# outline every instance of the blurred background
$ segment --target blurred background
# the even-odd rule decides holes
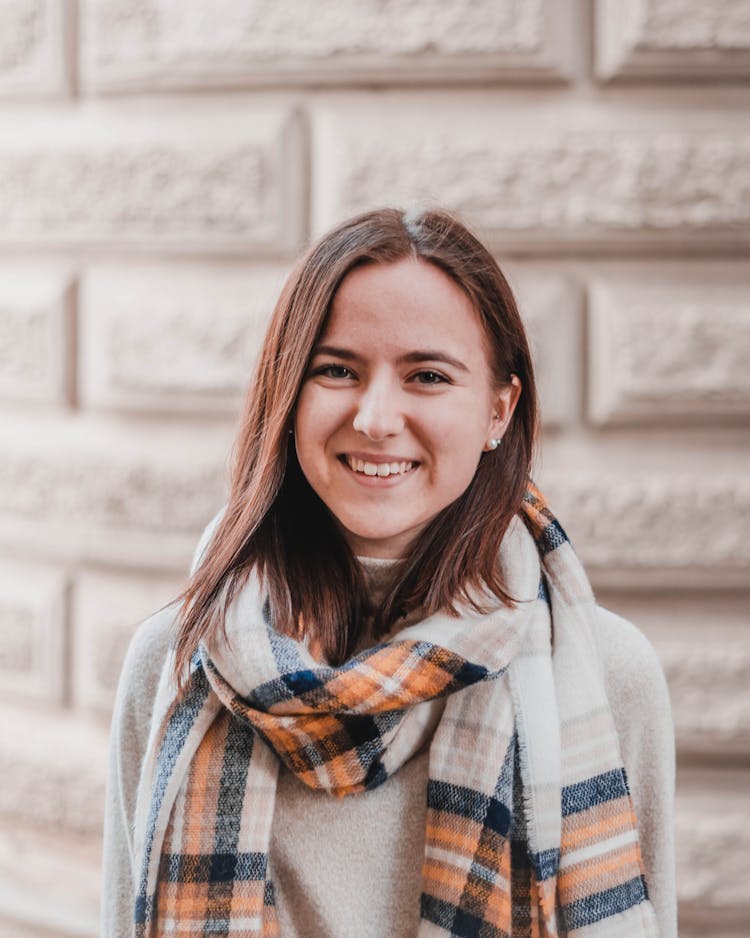
[[[268,317],[289,263],[309,239],[355,211],[383,204],[438,203],[458,211],[492,247],[516,290],[533,339],[545,423],[537,476],[586,563],[601,602],[637,622],[655,645],[670,682],[678,742],[677,835],[682,936],[740,938],[750,920],[750,621],[750,299],[750,0],[213,0],[11,0],[0,7],[0,936],[86,938],[97,934],[101,826],[108,723],[119,667],[135,625],[180,590],[200,531],[222,502],[236,415]]]

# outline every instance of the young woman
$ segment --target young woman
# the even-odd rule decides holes
[[[288,278],[274,312],[242,421],[228,504],[204,534],[184,596],[140,626],[124,664],[115,711],[105,836],[103,926],[105,935],[349,936],[671,936],[676,933],[671,828],[673,741],[666,687],[653,651],[633,626],[596,606],[587,579],[560,525],[529,478],[536,423],[536,397],[528,345],[510,288],[488,250],[452,216],[435,210],[412,215],[386,208],[344,222],[309,249]]]

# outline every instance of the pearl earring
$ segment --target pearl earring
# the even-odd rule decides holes
[[[496,450],[499,445],[501,441],[501,439],[493,438],[489,440],[489,446],[491,450]]]

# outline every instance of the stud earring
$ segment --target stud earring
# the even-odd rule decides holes
[[[501,439],[492,438],[491,440],[490,438],[489,444],[490,450],[496,450],[499,445],[501,441]]]

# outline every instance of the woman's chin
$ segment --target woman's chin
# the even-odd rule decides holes
[[[355,555],[384,559],[400,559],[407,555],[409,548],[422,526],[405,530],[401,527],[397,528],[386,528],[369,525],[344,524],[340,522],[344,536]]]

